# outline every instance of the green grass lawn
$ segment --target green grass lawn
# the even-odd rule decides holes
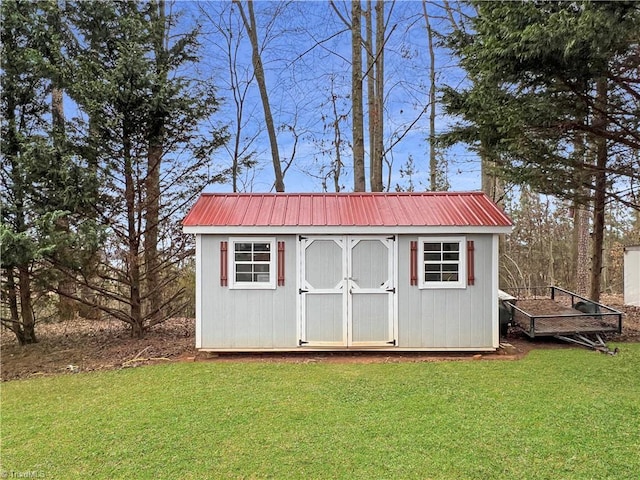
[[[524,479],[638,478],[640,474],[640,344],[623,344],[617,356],[600,355],[585,349],[536,350],[520,361],[483,361],[375,364],[293,363],[185,363],[9,382],[2,385],[2,470],[6,473],[34,472],[43,478],[166,479],[270,478]]]

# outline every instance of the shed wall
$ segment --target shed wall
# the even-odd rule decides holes
[[[630,246],[625,248],[624,257],[624,301],[626,305],[640,306],[640,245],[636,246]]]
[[[220,349],[263,349],[294,348],[297,343],[296,310],[296,236],[278,236],[277,241],[285,241],[285,285],[275,289],[255,290],[232,289],[220,286],[220,241],[228,241],[228,236],[203,235],[201,239],[201,266],[200,297],[202,302],[200,331],[201,348]]]
[[[497,280],[492,259],[497,237],[490,235],[467,235],[467,239],[475,242],[474,260],[475,270],[475,283],[463,289],[422,289],[410,285],[410,243],[419,237],[400,236],[398,252],[398,312],[398,343],[400,347],[433,349],[442,348],[452,349],[459,348],[497,348]]]
[[[433,349],[489,349],[498,347],[497,288],[497,258],[497,235],[485,234],[466,235],[466,239],[475,242],[475,284],[462,289],[423,289],[410,285],[410,241],[418,241],[418,236],[398,235],[397,292],[398,318],[397,344],[398,348]],[[199,247],[198,296],[200,300],[197,330],[199,334],[199,348],[248,350],[253,349],[298,349],[298,278],[297,237],[293,235],[276,236],[277,241],[285,241],[285,285],[269,290],[243,290],[220,286],[220,242],[229,240],[227,235],[201,235],[197,242]]]

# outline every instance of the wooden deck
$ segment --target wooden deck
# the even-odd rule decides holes
[[[617,332],[619,316],[614,313],[605,312],[597,314],[586,314],[552,299],[544,298],[535,299],[519,299],[512,303],[517,307],[513,312],[513,322],[529,336],[547,336],[596,333]]]

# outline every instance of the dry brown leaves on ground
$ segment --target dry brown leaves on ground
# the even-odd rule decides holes
[[[143,339],[133,339],[124,323],[114,320],[76,320],[64,323],[41,324],[37,326],[38,343],[21,347],[16,342],[11,332],[3,331],[0,337],[2,341],[1,349],[2,381],[35,376],[69,372],[102,370],[136,366],[146,363],[175,360],[182,356],[195,356],[194,320],[186,318],[173,318],[149,330]]]
[[[551,340],[529,341],[516,333],[510,334],[506,341],[514,345],[516,353],[511,355],[501,355],[497,353],[408,353],[370,352],[283,354],[231,354],[215,356],[197,352],[195,348],[194,319],[174,318],[152,328],[143,339],[133,339],[125,325],[118,321],[77,320],[65,323],[41,324],[37,326],[38,343],[20,348],[11,332],[4,330],[0,333],[1,346],[0,355],[1,372],[3,381],[37,376],[134,367],[151,363],[191,360],[242,361],[315,362],[355,362],[359,363],[485,359],[511,359],[520,358],[533,348],[578,348]],[[601,302],[625,313],[622,334],[611,337],[613,341],[640,341],[640,307],[624,306],[621,296],[605,295]]]

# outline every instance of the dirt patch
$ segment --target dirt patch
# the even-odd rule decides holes
[[[52,374],[83,372],[139,366],[143,364],[173,361],[185,356],[195,355],[194,320],[186,318],[174,318],[152,328],[142,340],[131,338],[129,331],[123,323],[118,321],[99,321],[79,320],[63,323],[37,325],[38,343],[21,347],[16,342],[11,332],[1,331],[1,374],[3,381]]]
[[[174,361],[261,362],[281,362],[304,363],[324,362],[347,363],[385,363],[439,361],[509,360],[521,358],[533,349],[548,348],[578,348],[553,339],[542,338],[531,341],[516,331],[511,331],[504,341],[512,345],[513,349],[499,351],[495,353],[413,352],[309,352],[305,353],[215,354],[195,351],[195,327],[193,319],[174,318],[152,328],[142,340],[132,339],[129,332],[121,322],[77,320],[65,323],[38,325],[37,333],[40,343],[20,347],[11,333],[7,331],[0,332],[0,361],[1,377],[3,381],[47,375],[63,374],[135,367],[148,364]],[[624,313],[622,334],[608,336],[612,342],[640,342],[640,307],[624,306],[620,296],[604,296],[601,302]]]

